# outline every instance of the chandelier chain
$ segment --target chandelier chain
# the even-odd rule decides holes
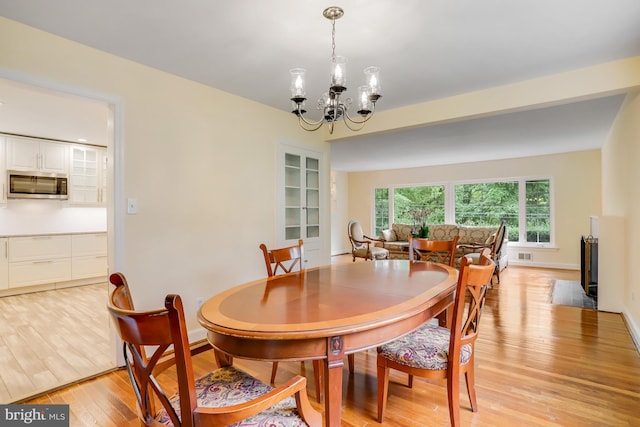
[[[335,61],[335,24],[336,20],[334,19],[332,19],[332,61]]]

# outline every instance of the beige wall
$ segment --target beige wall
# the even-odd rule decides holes
[[[351,250],[347,232],[349,201],[349,193],[348,188],[349,178],[349,174],[345,172],[332,171],[332,180],[331,184],[332,188],[331,215],[331,254],[334,255],[346,253]]]
[[[601,228],[599,242],[600,267],[599,286],[599,300],[604,298],[604,309],[623,312],[637,345],[640,347],[640,274],[635,268],[636,259],[634,243],[640,240],[640,171],[638,165],[640,161],[640,93],[636,92],[628,95],[623,104],[614,124],[609,140],[602,150],[602,178],[603,204],[602,213],[606,228]]]
[[[572,153],[493,161],[452,165],[349,174],[349,216],[361,220],[366,233],[372,232],[373,224],[373,189],[379,187],[410,184],[415,185],[500,178],[536,177],[551,177],[553,185],[553,205],[554,211],[556,248],[550,249],[509,247],[509,252],[512,257],[517,251],[532,252],[533,262],[537,265],[564,268],[580,268],[580,237],[590,233],[590,216],[598,216],[600,212],[600,150],[591,150]]]
[[[119,211],[110,210],[110,225],[121,231],[110,248],[111,267],[124,272],[128,276],[137,305],[142,308],[162,306],[166,293],[180,293],[183,298],[190,330],[198,327],[195,317],[198,298],[211,296],[231,286],[265,275],[263,259],[258,247],[259,243],[276,244],[275,168],[277,147],[282,143],[304,145],[327,152],[328,146],[320,134],[301,131],[290,114],[90,48],[69,41],[0,17],[0,70],[32,81],[53,82],[82,93],[98,93],[116,101],[116,144],[110,144],[111,159],[116,159],[116,182],[122,182],[122,193],[116,194]],[[124,215],[126,197],[137,197],[138,215]],[[326,244],[322,249],[325,259],[329,259],[329,229],[322,237]],[[323,201],[327,207],[329,194]]]

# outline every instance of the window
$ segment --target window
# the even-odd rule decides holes
[[[391,225],[389,219],[389,188],[381,188],[379,189],[375,189],[375,235],[379,236],[382,235],[382,230],[389,229]]]
[[[507,182],[491,182],[464,184],[455,184],[455,223],[460,224],[484,226],[499,226],[502,220],[506,221],[508,235],[512,241],[519,235],[519,184],[516,180]]]
[[[550,236],[550,201],[549,180],[526,181],[526,206],[525,210],[526,214],[526,242],[543,243],[548,243],[551,241]]]
[[[458,224],[498,226],[502,220],[506,221],[509,241],[522,243],[548,244],[552,242],[551,199],[551,179],[532,179],[520,178],[501,181],[429,185],[410,187],[375,188],[375,229],[377,235],[381,235],[381,231],[390,227],[392,223],[417,224],[415,214],[427,207],[431,212],[422,221],[429,224],[445,223],[452,220]]]
[[[393,217],[396,222],[409,224],[430,223],[440,223],[444,222],[445,206],[445,188],[442,184],[437,186],[405,187],[395,189],[393,197],[394,205],[394,213]],[[426,208],[432,211],[425,217],[420,216],[420,218],[415,217],[415,213]]]

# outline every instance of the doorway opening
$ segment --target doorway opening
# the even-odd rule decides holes
[[[116,350],[106,306],[108,291],[107,277],[109,269],[105,267],[104,276],[45,284],[16,285],[15,269],[12,274],[13,288],[9,284],[9,266],[6,278],[0,267],[0,284],[7,284],[5,289],[0,288],[0,354],[4,367],[0,374],[0,404],[18,402],[30,397],[116,368]],[[79,90],[36,81],[28,76],[4,75],[0,76],[0,92],[3,104],[3,121],[0,131],[0,172],[6,176],[6,138],[31,138],[62,144],[100,148],[105,150],[104,173],[100,200],[79,199],[64,201],[38,200],[4,200],[0,209],[0,238],[7,240],[27,236],[46,236],[102,234],[107,236],[106,266],[113,266],[114,219],[113,210],[114,202],[115,101]],[[69,178],[73,177],[74,157],[69,149]],[[9,247],[7,243],[6,258],[9,265]]]

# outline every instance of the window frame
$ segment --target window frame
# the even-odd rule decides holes
[[[375,201],[376,189],[388,189],[388,211],[389,226],[394,223],[394,199],[395,189],[400,188],[431,186],[444,186],[445,224],[455,224],[455,185],[496,183],[503,182],[518,182],[518,225],[519,235],[515,241],[515,236],[509,236],[508,246],[521,247],[552,248],[556,248],[555,223],[555,202],[554,179],[550,176],[531,176],[508,177],[458,180],[383,186],[377,186],[372,189],[373,210],[372,219],[373,230],[375,230],[376,222]],[[549,180],[549,242],[526,242],[526,182],[539,180]]]

